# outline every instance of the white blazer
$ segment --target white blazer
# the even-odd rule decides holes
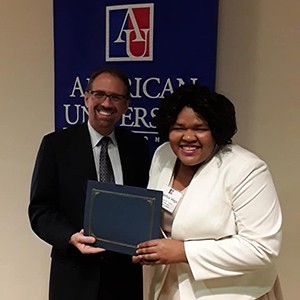
[[[280,206],[271,176],[266,164],[252,153],[236,145],[228,145],[221,150],[207,163],[199,168],[189,185],[174,220],[171,234],[173,239],[183,240],[188,263],[176,264],[179,291],[181,300],[246,300],[255,299],[271,290],[276,278],[277,273],[274,261],[280,251],[282,218]],[[150,177],[148,188],[161,190],[164,184],[168,185],[176,162],[176,158],[168,142],[159,147],[154,154],[150,171]],[[160,266],[144,266],[144,300],[153,300],[157,298],[169,266]]]

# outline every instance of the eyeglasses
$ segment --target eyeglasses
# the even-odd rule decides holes
[[[95,90],[97,91],[89,91],[89,92],[92,96],[94,99],[102,101],[106,99],[107,97],[111,99],[112,101],[117,102],[122,102],[120,101],[124,100],[128,98],[124,95],[118,94],[107,94],[103,91]]]

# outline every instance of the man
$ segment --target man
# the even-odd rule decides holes
[[[99,143],[104,136],[109,136],[111,140],[108,145],[108,151],[113,171],[114,183],[119,184],[146,187],[148,179],[148,171],[149,159],[147,143],[143,138],[119,127],[115,127],[116,123],[127,110],[130,100],[130,89],[127,77],[120,70],[109,68],[96,70],[91,76],[85,94],[85,104],[88,109],[89,117],[88,124],[83,124],[79,126],[49,134],[44,137],[39,150],[32,179],[31,194],[29,209],[29,215],[32,228],[39,237],[53,246],[51,254],[52,259],[51,266],[49,296],[49,300],[93,300],[142,299],[142,287],[141,268],[131,262],[131,257],[102,249],[93,247],[94,238],[83,234],[83,221],[87,181],[100,179],[99,168],[100,147]]]

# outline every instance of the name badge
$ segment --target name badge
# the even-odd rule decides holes
[[[173,213],[174,210],[182,196],[182,193],[174,189],[169,186],[164,184],[163,189],[162,187],[163,194],[163,198],[162,205],[163,209],[167,210],[168,212]]]

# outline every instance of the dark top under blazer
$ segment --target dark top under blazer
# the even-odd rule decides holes
[[[53,246],[52,251],[52,269],[53,261],[56,257],[59,261],[75,267],[88,265],[92,268],[96,266],[100,273],[102,269],[109,270],[112,275],[116,273],[120,274],[124,273],[125,281],[134,285],[137,290],[141,289],[140,279],[141,275],[141,266],[132,264],[130,256],[107,251],[96,255],[82,255],[78,249],[69,244],[70,236],[83,228],[84,209],[85,203],[87,180],[97,180],[96,171],[90,137],[87,124],[83,124],[72,128],[48,134],[43,139],[37,157],[32,179],[29,213],[30,220],[33,231],[42,239]],[[122,168],[124,185],[128,185],[146,188],[148,180],[149,160],[148,146],[145,139],[129,131],[116,127],[115,132],[119,150]],[[58,300],[60,292],[55,282],[63,282],[68,275],[65,269],[57,272],[51,271],[50,286],[50,297],[54,293],[53,299]],[[116,277],[108,280],[106,275],[106,283],[104,288],[111,289],[118,289],[118,283],[114,282],[110,287],[110,281],[115,281]],[[97,273],[92,281],[99,285],[100,277]],[[98,299],[91,295],[85,294],[86,299]],[[122,299],[127,299],[125,294],[130,292],[122,291]],[[75,295],[71,299],[81,299]],[[79,281],[72,284],[83,284]],[[133,281],[138,282],[131,282],[131,276]],[[61,288],[68,289],[65,286]]]

